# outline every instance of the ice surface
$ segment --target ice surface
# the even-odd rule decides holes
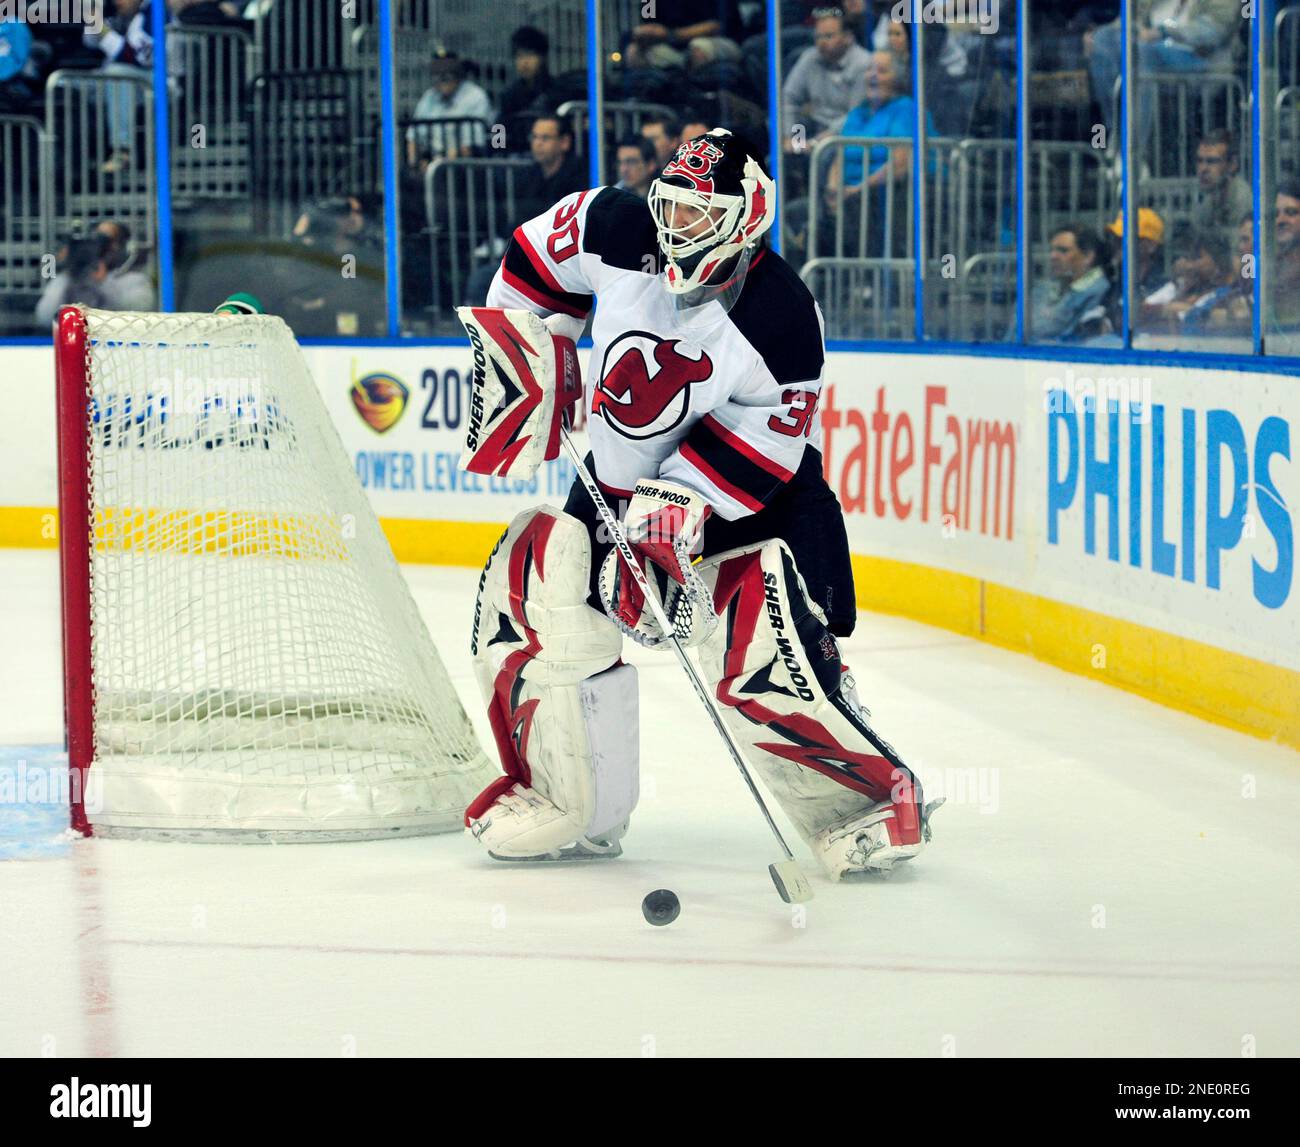
[[[780,902],[764,870],[778,853],[671,657],[628,650],[642,674],[643,798],[620,861],[578,865],[500,866],[459,835],[381,843],[249,847],[62,840],[46,809],[0,808],[0,1016],[0,1055],[727,1055],[976,1056],[997,1054],[1275,1056],[1300,1054],[1299,756],[1006,652],[899,619],[865,615],[845,651],[879,729],[949,802],[936,816],[933,847],[889,882],[832,887],[804,857],[818,897],[802,911]],[[0,745],[47,745],[60,739],[58,576],[53,553],[0,552]],[[486,741],[467,653],[474,572],[411,567],[407,572],[450,671]],[[677,891],[683,914],[669,928],[652,928],[640,915],[641,897],[659,886]],[[7,765],[38,753],[9,749]]]

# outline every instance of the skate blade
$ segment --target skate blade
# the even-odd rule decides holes
[[[598,861],[614,859],[622,855],[621,845],[616,844],[610,849],[599,852],[593,852],[573,845],[550,853],[531,856],[508,856],[489,851],[488,855],[493,859],[501,862],[515,864],[554,863],[572,861]]]

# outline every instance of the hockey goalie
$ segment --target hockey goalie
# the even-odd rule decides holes
[[[589,419],[588,469],[613,508],[676,637],[697,652],[708,686],[743,751],[832,879],[888,870],[919,853],[930,836],[919,781],[872,728],[836,641],[854,630],[856,609],[842,509],[823,477],[817,409],[824,367],[822,323],[817,303],[789,265],[758,242],[774,221],[774,184],[741,138],[718,128],[682,144],[650,188],[648,202],[613,186],[582,191],[516,229],[483,307],[460,310],[476,357],[464,467],[484,474],[524,475],[558,454],[561,426],[579,400]],[[582,483],[576,481],[562,511],[538,507],[513,520],[482,572],[474,618],[473,653],[504,773],[468,807],[466,829],[499,860],[535,860],[618,856],[639,795],[637,671],[620,660],[625,637],[652,648],[667,641]],[[580,381],[574,344],[597,300],[588,379]]]

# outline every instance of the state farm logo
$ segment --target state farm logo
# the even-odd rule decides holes
[[[647,332],[633,331],[620,336],[606,350],[598,382],[593,393],[591,414],[602,418],[612,429],[628,438],[647,439],[671,429],[682,421],[690,405],[690,386],[712,377],[713,363],[703,349],[693,359],[679,349],[680,340],[666,340]]]

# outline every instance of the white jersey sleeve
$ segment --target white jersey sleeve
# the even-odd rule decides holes
[[[583,242],[589,208],[601,189],[595,188],[567,196],[545,212],[517,227],[488,292],[487,304],[493,307],[524,308],[545,317],[559,313],[583,321],[590,312],[598,285],[592,273],[598,264],[584,254]]]

